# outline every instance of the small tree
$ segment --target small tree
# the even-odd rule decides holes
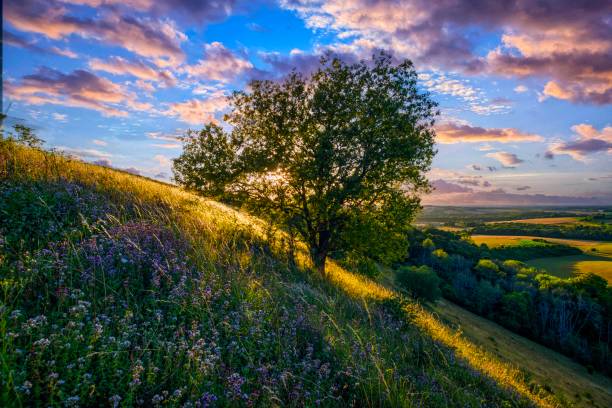
[[[417,75],[410,60],[394,66],[389,55],[379,52],[370,64],[363,62],[349,65],[336,58],[323,57],[320,68],[308,78],[294,71],[281,82],[251,81],[249,91],[235,92],[230,98],[232,110],[224,119],[232,127],[229,134],[216,124],[208,124],[199,132],[192,132],[186,137],[183,154],[173,162],[176,182],[203,194],[244,206],[259,215],[264,215],[299,234],[308,245],[313,263],[324,274],[326,259],[331,252],[339,250],[369,255],[373,253],[382,260],[395,259],[405,254],[407,248],[404,232],[420,204],[417,193],[429,187],[423,172],[428,171],[434,152],[434,119],[437,105],[427,95],[417,90]]]
[[[417,299],[428,301],[436,301],[441,295],[440,285],[442,281],[432,269],[427,266],[423,265],[419,267],[413,266],[405,266],[398,269],[396,276],[396,281],[400,287],[408,292],[412,296]]]

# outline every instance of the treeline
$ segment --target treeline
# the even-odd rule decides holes
[[[600,370],[608,375],[612,374],[612,359],[610,343],[612,338],[612,289],[603,278],[592,274],[587,274],[567,279],[562,279],[543,273],[516,260],[494,258],[486,246],[479,247],[450,232],[431,229],[426,231],[414,230],[410,235],[410,247],[407,265],[426,265],[433,269],[441,280],[441,292],[443,296],[478,314],[488,318],[518,333],[570,356],[588,367]],[[407,267],[403,267],[398,274]]]
[[[498,223],[494,224],[478,224],[474,226],[471,231],[472,234],[494,235],[531,235],[543,237],[594,240],[612,240],[612,225],[607,224],[597,225],[588,225],[582,224],[562,225],[527,224],[521,223]]]
[[[551,242],[537,238],[532,240],[525,240],[521,241],[516,245],[504,245],[494,248],[488,250],[491,257],[497,259],[511,259],[523,261],[539,258],[578,255],[583,252],[579,249],[572,246]]]

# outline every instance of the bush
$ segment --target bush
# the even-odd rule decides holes
[[[419,267],[413,266],[404,266],[397,270],[396,281],[400,287],[409,293],[412,297],[426,301],[436,301],[441,295],[440,285],[441,280],[433,270],[425,265]]]

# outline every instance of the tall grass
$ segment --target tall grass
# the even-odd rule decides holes
[[[392,290],[330,262],[326,278],[312,272],[305,249],[300,245],[293,263],[285,234],[244,213],[194,195],[173,186],[2,141],[0,147],[0,285],[2,292],[0,311],[0,405],[105,406],[415,406],[557,406],[559,401],[537,387],[529,386],[520,371],[470,343],[419,306]]]

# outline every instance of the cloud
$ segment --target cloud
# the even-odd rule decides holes
[[[152,144],[151,146],[158,148],[167,149],[177,149],[182,148],[182,144],[178,143],[164,143],[162,144]]]
[[[476,171],[481,171],[482,169],[483,168],[479,165],[475,164],[472,164],[467,167],[469,168]]]
[[[528,88],[524,85],[519,85],[515,87],[514,90],[517,93],[524,93],[528,91]]]
[[[609,27],[607,27],[603,16],[591,16],[582,9],[579,17],[558,26],[528,30],[521,34],[505,34],[502,39],[503,45],[487,55],[490,68],[493,72],[508,76],[550,78],[543,90],[541,100],[551,97],[568,101],[601,105],[612,103],[612,45],[609,40]],[[598,9],[594,3],[590,9]]]
[[[4,18],[15,28],[21,31],[41,34],[51,39],[58,40],[74,35],[89,39],[94,39],[110,45],[120,46],[138,55],[154,60],[156,64],[162,66],[171,64],[176,65],[184,60],[184,54],[179,45],[187,38],[182,32],[178,31],[173,23],[168,20],[161,20],[120,14],[116,8],[102,8],[95,18],[83,17],[76,17],[69,14],[69,9],[55,0],[23,0],[7,2],[3,6]]]
[[[57,146],[56,149],[68,155],[84,160],[91,159],[98,160],[106,160],[110,165],[110,158],[113,156],[109,153],[95,149],[86,149],[74,148],[63,146]]]
[[[136,175],[141,175],[141,173],[139,169],[133,167],[129,167],[127,168],[118,168],[118,169],[131,174]]]
[[[106,146],[109,144],[105,141],[97,139],[94,139],[93,138],[92,143],[99,146]]]
[[[214,42],[205,45],[204,58],[200,60],[194,65],[187,65],[184,69],[189,76],[207,80],[213,80],[223,82],[230,82],[243,73],[252,69],[253,65],[247,60],[238,56],[228,49],[222,44],[218,42]]]
[[[520,142],[527,142],[542,141],[543,139],[540,135],[525,133],[513,128],[485,128],[451,122],[447,122],[436,126],[436,139],[439,143],[446,144],[465,143],[492,142],[509,143]]]
[[[606,152],[612,155],[612,126],[606,126],[600,131],[591,125],[585,124],[581,124],[571,127],[576,134],[577,138],[571,141],[565,142],[555,142],[550,145],[548,150],[545,154],[545,158],[552,159],[556,155],[568,155],[574,159],[580,161],[586,160],[586,156],[600,152]]]
[[[67,57],[73,59],[79,56],[74,52],[69,49],[65,49],[59,48],[55,46],[47,47],[42,47],[36,44],[36,42],[26,40],[26,39],[17,35],[6,30],[3,30],[3,36],[2,38],[3,44],[22,48],[27,49],[31,51],[43,54],[53,54]]]
[[[448,95],[455,97],[466,103],[468,110],[481,115],[497,114],[508,112],[510,109],[511,101],[504,98],[500,98],[488,100],[482,90],[469,84],[469,81],[450,77],[449,75],[438,72],[421,73],[422,84],[432,92]]]
[[[147,137],[151,139],[172,142],[180,142],[181,140],[180,135],[179,137],[180,129],[179,131],[178,129],[176,134],[170,134],[159,132],[150,132],[146,133]]]
[[[521,186],[514,188],[518,191],[524,191],[532,188],[530,187],[532,186],[527,186],[527,185],[525,186]]]
[[[519,158],[518,158],[516,154],[505,152],[495,152],[486,154],[486,156],[494,159],[498,161],[505,167],[513,167],[525,161]]]
[[[227,97],[221,92],[220,92],[206,99],[193,99],[183,102],[171,103],[168,108],[163,114],[170,116],[176,116],[186,123],[202,125],[211,122],[216,122],[215,115],[219,112],[223,111],[228,105]]]
[[[268,31],[267,29],[259,24],[252,22],[246,25],[247,28],[252,31],[261,33],[264,32]]]
[[[89,63],[89,67],[93,70],[107,72],[116,75],[130,75],[142,80],[162,82],[167,86],[175,86],[176,80],[171,72],[153,68],[141,61],[129,61],[121,57],[113,56],[103,61],[99,59],[92,59]]]
[[[611,2],[604,0],[584,2],[569,0],[521,0],[492,2],[487,0],[444,0],[440,1],[410,0],[381,1],[363,0],[285,0],[281,4],[297,13],[310,28],[327,30],[337,33],[339,38],[350,38],[352,42],[346,45],[361,50],[376,48],[392,49],[400,56],[412,58],[420,66],[454,70],[469,74],[488,74],[516,77],[538,77],[548,81],[544,95],[576,102],[606,104],[612,102],[612,44],[610,40],[609,16],[612,12]],[[474,28],[485,34],[502,32],[502,42],[483,57],[474,40]]]
[[[53,119],[59,122],[66,122],[67,120],[67,116],[66,114],[52,113],[52,115]]]
[[[77,69],[68,75],[47,67],[41,67],[36,73],[22,77],[19,82],[4,82],[5,93],[12,98],[35,105],[52,104],[92,109],[100,112],[106,116],[127,116],[126,107],[136,110],[146,110],[152,106],[137,101],[135,95],[126,91],[122,86],[104,78],[99,77],[87,71]]]
[[[440,194],[455,193],[461,193],[470,192],[474,191],[470,188],[466,187],[440,179],[431,182],[431,185],[434,189],[436,193]]]
[[[106,159],[100,159],[92,162],[94,164],[105,167],[112,167],[112,164],[110,160]]]
[[[166,166],[164,167],[170,166],[172,165],[172,161],[164,155],[159,154],[154,156],[154,160],[160,165],[158,166]]]

